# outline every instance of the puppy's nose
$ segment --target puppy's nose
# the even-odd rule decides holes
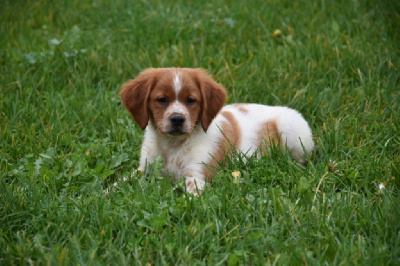
[[[185,120],[185,118],[181,115],[172,115],[170,118],[170,120],[172,124],[172,125],[176,126],[180,126],[183,125],[183,124]]]

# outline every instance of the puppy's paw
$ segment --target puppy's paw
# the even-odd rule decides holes
[[[197,178],[186,178],[186,192],[191,194],[194,195],[199,195],[203,192],[205,185],[205,181]]]

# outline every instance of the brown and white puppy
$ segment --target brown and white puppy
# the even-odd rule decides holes
[[[260,146],[263,152],[268,151],[271,140],[283,149],[288,148],[293,159],[301,163],[306,161],[306,153],[311,153],[314,146],[311,131],[308,124],[299,112],[286,107],[274,107],[257,104],[235,104],[224,106],[226,98],[226,92],[222,85],[218,84],[203,69],[173,68],[151,68],[140,73],[138,77],[124,84],[120,93],[123,104],[141,128],[145,130],[144,140],[142,145],[139,171],[144,171],[148,164],[153,163],[155,158],[161,154],[166,172],[177,180],[185,177],[187,192],[194,194],[201,193],[206,181],[212,181],[212,171],[218,163],[224,160],[227,153],[232,146],[238,150],[248,155],[253,154]]]

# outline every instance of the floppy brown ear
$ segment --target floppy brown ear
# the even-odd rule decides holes
[[[141,129],[145,129],[149,121],[148,100],[152,86],[153,87],[155,76],[152,69],[148,69],[140,73],[138,77],[134,79],[129,81],[122,85],[122,89],[120,93],[121,100],[125,107],[131,114]]]
[[[226,91],[224,87],[213,80],[204,70],[200,69],[195,69],[198,73],[198,81],[202,97],[202,110],[201,117],[200,121],[204,131],[206,132],[208,128],[212,121],[224,105],[227,97]]]

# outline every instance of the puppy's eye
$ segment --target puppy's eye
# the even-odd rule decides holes
[[[158,98],[157,101],[159,103],[163,104],[167,104],[168,103],[168,99],[165,97],[160,97],[162,98]]]
[[[188,97],[186,101],[187,104],[190,105],[194,104],[196,101],[196,100],[190,97]]]

